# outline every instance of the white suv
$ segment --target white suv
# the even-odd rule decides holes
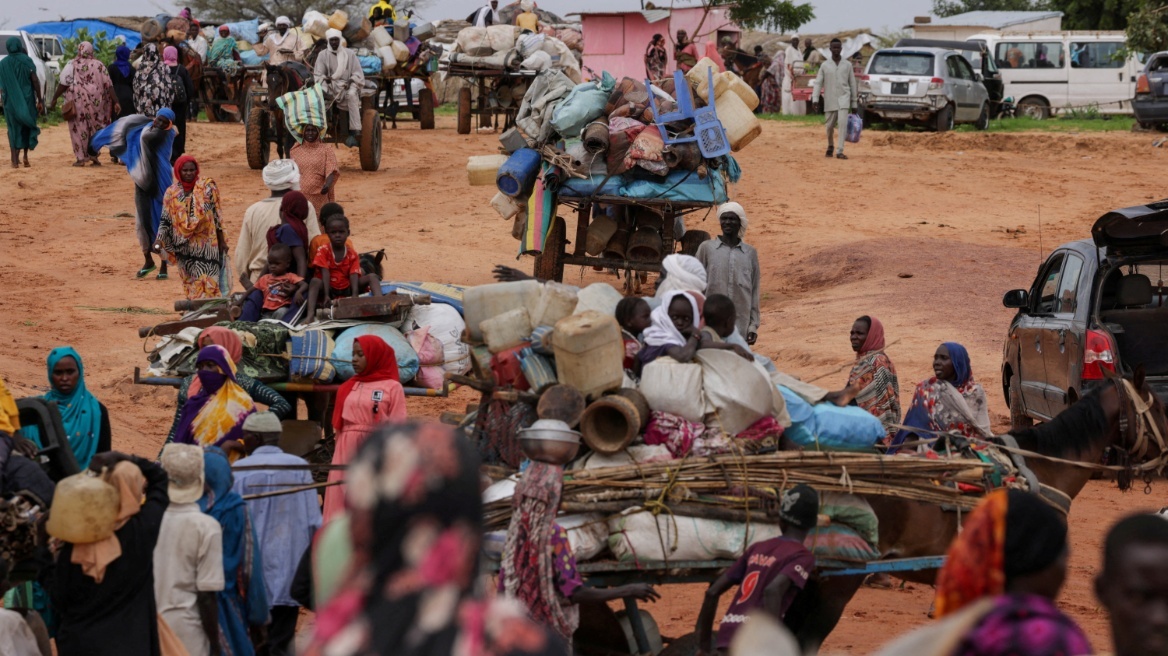
[[[979,131],[988,128],[990,112],[990,98],[979,73],[975,73],[968,60],[958,51],[939,48],[891,48],[877,51],[870,59],[866,73],[859,77],[859,104],[864,112],[865,124],[872,122],[897,123],[923,125],[939,132],[951,130],[957,123],[972,123]]]

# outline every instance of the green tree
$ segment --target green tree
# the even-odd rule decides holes
[[[711,5],[729,5],[729,17],[738,24],[749,29],[786,33],[793,32],[803,25],[814,19],[815,15],[810,3],[797,4],[791,0],[714,0]]]
[[[1135,11],[1129,16],[1126,31],[1127,49],[1137,52],[1151,53],[1168,49],[1168,5],[1158,6],[1158,2],[1148,4]]]
[[[1022,11],[1043,10],[1048,8],[1049,0],[933,0],[933,13],[939,17],[946,17],[973,11]]]
[[[74,36],[63,40],[64,46],[64,53],[61,59],[60,64],[62,71],[68,62],[76,57],[78,45],[83,42],[88,41],[94,46],[94,57],[107,66],[114,61],[118,43],[107,37],[107,33],[103,30],[91,35],[87,28],[81,28]]]
[[[1129,15],[1142,9],[1147,5],[1159,5],[1159,2],[1143,0],[1049,0],[1050,9],[1064,12],[1062,24],[1063,30],[1123,30],[1127,27]]]

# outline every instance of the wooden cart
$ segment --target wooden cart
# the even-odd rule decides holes
[[[501,131],[513,126],[523,95],[519,90],[524,91],[537,74],[533,71],[502,70],[466,64],[443,62],[440,67],[447,77],[456,77],[466,80],[467,86],[459,90],[457,130],[459,134],[469,134],[472,129],[472,116],[478,116],[479,127],[492,127]]]

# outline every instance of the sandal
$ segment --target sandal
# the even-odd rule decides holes
[[[830,158],[831,157],[833,156],[833,148],[829,147],[826,152],[826,157]]]
[[[136,278],[141,279],[145,277],[157,269],[157,265],[152,265],[141,269],[136,273]]]
[[[156,277],[157,280],[168,280],[168,273],[164,272],[160,272]]]
[[[77,160],[79,161],[75,161],[72,165],[74,167],[82,167],[85,165],[85,161],[81,160]]]
[[[838,153],[836,156],[837,159],[846,160],[849,158],[843,153]]]

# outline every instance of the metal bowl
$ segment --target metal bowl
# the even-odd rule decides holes
[[[554,419],[540,419],[530,427],[517,431],[521,449],[530,460],[556,465],[564,465],[576,457],[580,447],[581,433],[570,429],[566,422]]]

